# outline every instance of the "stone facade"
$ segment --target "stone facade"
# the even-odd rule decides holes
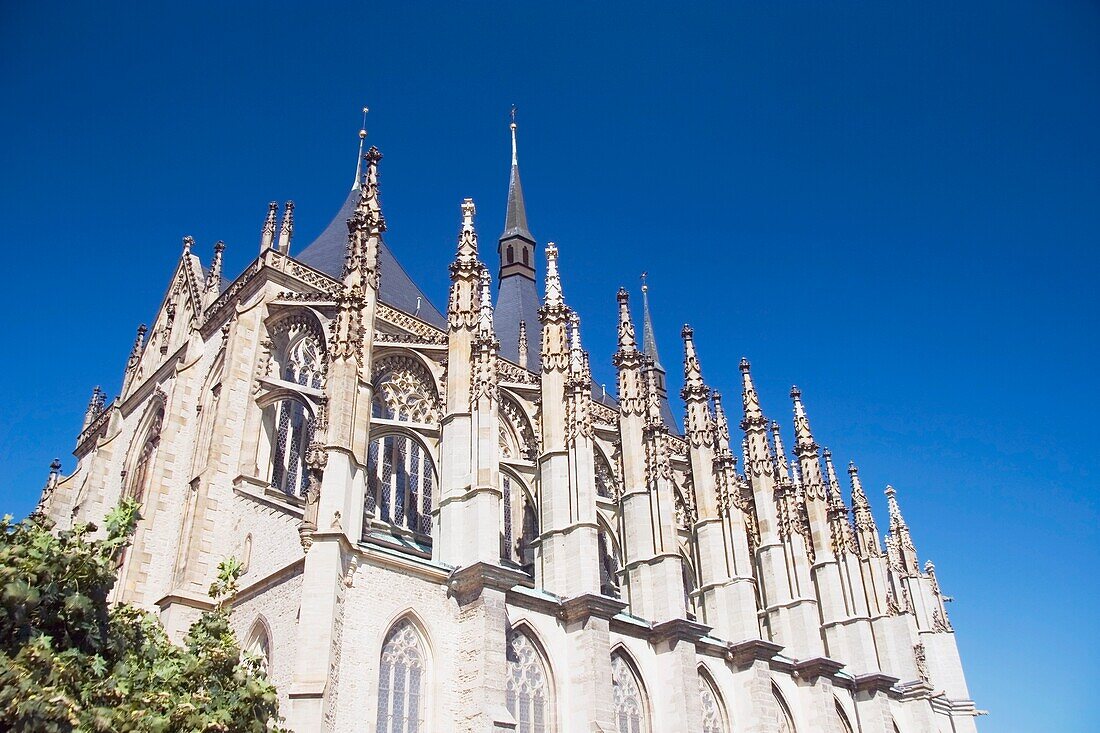
[[[62,526],[99,518],[124,495],[141,501],[143,518],[120,572],[114,599],[156,610],[177,638],[208,604],[205,593],[221,557],[236,556],[246,565],[234,616],[244,645],[265,655],[289,725],[297,731],[538,731],[935,733],[974,731],[975,714],[933,564],[921,565],[893,488],[887,489],[891,523],[883,546],[855,466],[849,466],[851,504],[845,504],[831,456],[817,447],[799,391],[794,390],[794,453],[787,454],[779,427],[764,416],[747,361],[742,361],[742,436],[733,434],[721,397],[707,388],[691,328],[683,329],[685,429],[673,424],[646,303],[644,339],[637,339],[627,292],[619,291],[618,400],[595,392],[578,316],[568,305],[562,275],[582,263],[561,262],[553,243],[546,245],[545,289],[535,323],[491,299],[489,269],[480,258],[473,201],[464,201],[446,315],[421,311],[419,291],[394,293],[378,185],[379,152],[370,149],[350,200],[342,267],[337,271],[291,255],[294,206],[268,208],[257,259],[231,282],[221,276],[222,243],[204,269],[189,238],[153,325],[139,329],[118,396],[109,402],[97,387],[77,441],[75,471],[64,477],[54,465],[40,507]],[[500,287],[529,300],[536,267],[518,179],[513,126],[513,169],[508,218],[498,255],[525,259],[499,263]],[[497,333],[519,334],[519,343],[501,346]]]

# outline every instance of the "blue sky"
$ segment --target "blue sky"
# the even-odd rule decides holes
[[[937,561],[974,699],[992,714],[980,722],[982,731],[1095,730],[1091,683],[1097,653],[1097,447],[1090,425],[1097,413],[1097,247],[1100,239],[1100,10],[1095,3],[728,3],[685,7],[634,4],[419,4],[298,7],[245,3],[151,5],[4,3],[0,8],[0,171],[0,241],[9,277],[0,295],[10,376],[7,417],[0,425],[0,511],[29,512],[55,455],[71,472],[73,442],[92,386],[116,393],[135,326],[152,318],[187,233],[206,262],[216,238],[227,241],[226,270],[235,276],[255,255],[267,201],[295,199],[298,252],[334,215],[352,180],[360,107],[370,105],[370,141],[383,149],[382,189],[391,245],[416,280],[442,305],[463,196],[475,197],[485,256],[493,259],[503,216],[508,161],[507,112],[519,106],[520,153],[531,228],[540,242],[558,242],[567,300],[579,310],[598,380],[613,385],[614,291],[647,270],[662,357],[679,391],[681,323],[693,324],[706,378],[713,386],[735,394],[738,358],[750,357],[766,411],[790,432],[790,384],[801,386],[816,436],[843,463],[855,459],[885,527],[882,487],[895,484],[922,557]]]

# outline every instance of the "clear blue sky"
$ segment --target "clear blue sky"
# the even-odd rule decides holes
[[[691,6],[502,3],[295,8],[269,3],[175,3],[171,11],[144,5],[7,2],[0,5],[0,242],[8,280],[0,292],[9,374],[6,417],[0,424],[0,510],[23,516],[33,505],[54,455],[73,470],[72,445],[93,384],[116,393],[136,324],[152,318],[187,233],[206,262],[216,238],[227,241],[227,272],[235,276],[254,256],[268,200],[296,200],[298,251],[334,215],[352,180],[360,106],[370,105],[370,141],[383,149],[382,189],[391,245],[417,280],[443,305],[462,196],[477,199],[484,252],[493,259],[503,217],[508,159],[507,110],[519,105],[521,162],[532,231],[560,244],[566,298],[580,311],[598,379],[613,384],[614,292],[649,270],[661,353],[678,392],[681,323],[694,324],[707,380],[730,394],[737,391],[737,359],[750,357],[767,412],[790,429],[789,385],[801,386],[816,435],[844,463],[856,459],[885,526],[882,487],[895,484],[922,557],[937,561],[974,698],[992,714],[980,722],[983,732],[1096,730],[1097,570],[1097,280],[1100,221],[1100,10],[1095,3],[746,3]]]

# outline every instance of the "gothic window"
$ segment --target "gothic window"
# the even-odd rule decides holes
[[[699,677],[702,717],[702,733],[725,733],[726,730],[722,708],[715,688],[708,676],[700,669]]]
[[[145,433],[144,441],[131,469],[128,474],[126,496],[141,504],[147,495],[152,476],[152,467],[159,445],[164,416],[164,409],[161,405],[157,410]]]
[[[413,625],[407,620],[402,620],[393,627],[387,636],[382,649],[379,678],[378,697],[377,733],[417,733],[425,730],[424,712],[427,681],[424,650],[419,636]]]
[[[646,702],[639,682],[630,664],[621,653],[617,652],[612,655],[611,665],[612,669],[613,699],[618,733],[649,733]]]
[[[271,648],[270,638],[266,627],[262,620],[257,619],[250,633],[244,646],[245,652],[259,663],[260,667],[265,673],[270,669]]]
[[[546,667],[538,650],[527,635],[518,631],[513,631],[509,634],[507,652],[508,674],[506,696],[506,704],[517,724],[516,733],[547,733],[551,728],[551,696]]]
[[[595,477],[597,494],[601,497],[611,499],[617,499],[617,487],[615,477],[607,460],[600,450],[595,450]]]
[[[838,699],[834,699],[836,715],[838,722],[838,729],[844,733],[853,733],[853,729],[849,720]]]
[[[321,389],[324,366],[322,351],[316,338],[311,333],[305,333],[290,343],[283,360],[281,377],[285,381],[316,389]]]
[[[682,578],[684,593],[685,607],[689,619],[696,619],[695,600],[695,592],[697,585],[695,578],[695,572],[686,556],[682,556]]]
[[[431,535],[432,496],[435,483],[434,467],[427,450],[418,442],[404,435],[390,434],[373,439],[368,449],[367,466],[367,487],[364,528],[369,527],[370,517],[425,535]]]
[[[513,245],[508,245],[506,252],[507,252],[507,263],[511,265],[514,261],[514,249]]]
[[[523,265],[530,265],[530,252],[529,248],[525,246],[522,250]]]
[[[314,419],[303,403],[294,399],[283,399],[265,409],[265,422],[271,441],[271,465],[270,486],[291,496],[303,496],[308,486],[308,474],[305,463],[309,444],[313,438]]]
[[[373,382],[374,396],[372,407],[372,417],[434,425],[439,421],[439,409],[433,377],[421,363],[408,356],[395,356],[383,360],[376,368]]]
[[[502,472],[500,481],[501,489],[501,558],[520,566],[527,572],[534,572],[534,555],[532,545],[537,536],[537,527],[535,521],[535,513],[527,494],[520,482],[509,474]]]
[[[773,695],[780,713],[779,727],[776,733],[795,733],[796,729],[789,708],[777,687],[773,686]]]
[[[603,595],[615,598],[620,598],[619,575],[618,577],[619,564],[615,547],[612,540],[607,532],[601,528],[598,533],[598,546],[600,561],[600,571],[601,591]]]

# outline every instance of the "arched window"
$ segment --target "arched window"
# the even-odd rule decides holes
[[[524,246],[522,250],[523,265],[530,265],[530,251],[528,247]]]
[[[144,503],[152,477],[152,467],[159,445],[164,416],[164,406],[159,406],[146,430],[144,439],[141,447],[133,462],[132,468],[128,473],[126,496],[140,504]]]
[[[795,733],[796,731],[790,710],[778,688],[773,683],[773,694],[780,712],[780,716],[779,727],[777,733]]]
[[[440,411],[433,377],[422,363],[409,356],[397,355],[380,360],[374,371],[373,384],[374,397],[372,404],[372,417],[434,425],[440,420]]]
[[[612,669],[613,701],[615,710],[617,730],[621,733],[649,733],[647,706],[640,684],[630,664],[621,653],[617,652],[612,655],[611,665]]]
[[[289,344],[283,359],[281,376],[283,380],[315,389],[321,389],[324,369],[323,353],[316,338],[310,333],[303,333]]]
[[[725,733],[726,729],[724,714],[717,692],[709,676],[700,669],[699,677],[702,717],[702,733]]]
[[[620,598],[620,589],[618,572],[619,568],[618,554],[613,542],[607,531],[601,527],[598,532],[598,548],[600,560],[600,571],[601,591],[603,595],[615,598]]]
[[[265,425],[271,441],[271,465],[270,486],[291,496],[304,496],[308,485],[308,475],[305,463],[309,445],[312,440],[314,431],[314,419],[303,403],[295,399],[284,399],[269,406],[264,413]]]
[[[595,477],[597,494],[601,497],[611,499],[617,499],[617,483],[609,463],[600,450],[595,450]]]
[[[419,636],[414,626],[406,619],[395,624],[387,636],[382,649],[378,690],[378,700],[377,733],[417,733],[424,730],[424,714],[427,686],[424,650]]]
[[[261,619],[257,619],[250,632],[244,647],[246,653],[257,660],[262,670],[266,672],[270,669],[271,653],[271,646],[269,634],[266,626]]]
[[[502,471],[500,480],[501,486],[501,558],[521,566],[526,572],[533,572],[534,560],[533,542],[537,537],[537,525],[535,521],[535,511],[524,488],[517,479]]]
[[[852,726],[839,700],[840,699],[834,699],[836,715],[839,729],[844,733],[854,733]]]
[[[367,488],[365,511],[367,515],[421,534],[431,535],[432,496],[435,483],[434,469],[428,451],[418,442],[402,434],[389,434],[374,439],[369,446],[367,466]],[[369,523],[364,521],[365,530]]]
[[[551,717],[552,713],[550,687],[546,667],[540,654],[528,636],[518,631],[513,631],[509,634],[507,656],[508,670],[506,702],[509,711],[517,722],[516,733],[545,733],[551,729]]]
[[[513,245],[508,245],[506,252],[507,263],[510,264],[514,262],[514,249]]]
[[[695,593],[697,585],[695,572],[686,554],[682,554],[682,578],[684,593],[685,606],[688,618],[693,620],[696,618]]]

